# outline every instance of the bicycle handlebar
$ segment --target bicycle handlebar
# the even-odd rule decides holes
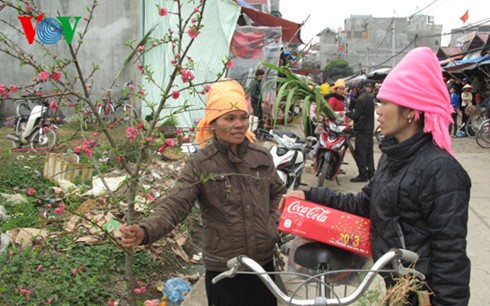
[[[329,298],[318,296],[313,299],[298,299],[287,295],[279,289],[279,288],[263,268],[254,260],[246,256],[238,256],[228,261],[227,265],[230,269],[220,274],[211,280],[214,285],[219,281],[225,278],[231,278],[237,275],[247,273],[239,271],[242,267],[247,268],[259,277],[263,281],[266,286],[276,297],[289,305],[307,306],[322,305],[347,305],[354,302],[366,291],[376,275],[389,263],[393,263],[394,268],[393,272],[400,274],[414,274],[424,279],[424,275],[413,269],[404,267],[400,261],[413,262],[419,258],[417,254],[411,251],[403,249],[391,249],[375,262],[360,284],[352,294],[342,298]],[[339,272],[337,271],[328,271],[331,272]]]

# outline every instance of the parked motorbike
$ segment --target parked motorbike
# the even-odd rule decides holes
[[[325,180],[336,180],[339,184],[337,177],[341,170],[341,166],[344,162],[344,157],[348,148],[354,156],[354,149],[349,139],[354,135],[350,124],[341,119],[331,120],[333,119],[328,119],[322,123],[323,129],[319,136],[315,156],[314,169],[318,178],[318,183],[316,184],[320,187],[323,186]]]
[[[284,182],[288,192],[295,189],[298,189],[300,185],[307,185],[301,183],[302,173],[305,166],[306,157],[309,149],[306,143],[306,141],[290,131],[270,130],[269,133],[274,139],[277,144],[271,147],[270,152],[273,158],[275,167],[279,175]]]
[[[13,148],[20,148],[24,145],[29,145],[31,149],[51,148],[51,147],[55,146],[58,140],[57,126],[51,123],[49,119],[49,103],[47,99],[32,99],[34,105],[32,109],[27,100],[20,101],[16,107],[16,115],[14,123],[14,133],[5,136],[12,141]]]

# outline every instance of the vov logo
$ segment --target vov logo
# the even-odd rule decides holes
[[[36,21],[36,26],[34,27],[32,23],[32,16],[18,16],[29,44],[33,43],[36,33],[38,38],[43,44],[56,44],[62,37],[64,34],[67,44],[70,45],[77,25],[81,16],[74,16],[72,17],[76,20],[72,28],[70,21],[72,16],[59,16],[55,18],[45,18],[43,14],[35,17]]]

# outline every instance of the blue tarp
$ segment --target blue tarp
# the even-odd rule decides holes
[[[255,8],[245,1],[243,0],[239,0],[237,1],[240,6],[249,8],[254,9],[255,9]]]
[[[486,56],[479,57],[471,59],[467,59],[455,60],[451,62],[444,66],[444,68],[448,68],[455,67],[460,65],[477,64],[478,64],[485,61],[489,61],[490,59],[490,55],[486,55]]]

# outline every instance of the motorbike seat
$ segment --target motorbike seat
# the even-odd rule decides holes
[[[273,133],[279,136],[279,137],[283,137],[285,135],[290,138],[295,139],[295,142],[298,143],[306,143],[305,139],[303,139],[298,136],[294,133],[290,131],[278,130],[273,130]]]
[[[352,266],[355,260],[355,254],[346,250],[319,242],[312,242],[299,246],[296,251],[294,257],[294,262],[308,269],[313,270],[325,269],[327,266],[329,270],[347,269]]]

